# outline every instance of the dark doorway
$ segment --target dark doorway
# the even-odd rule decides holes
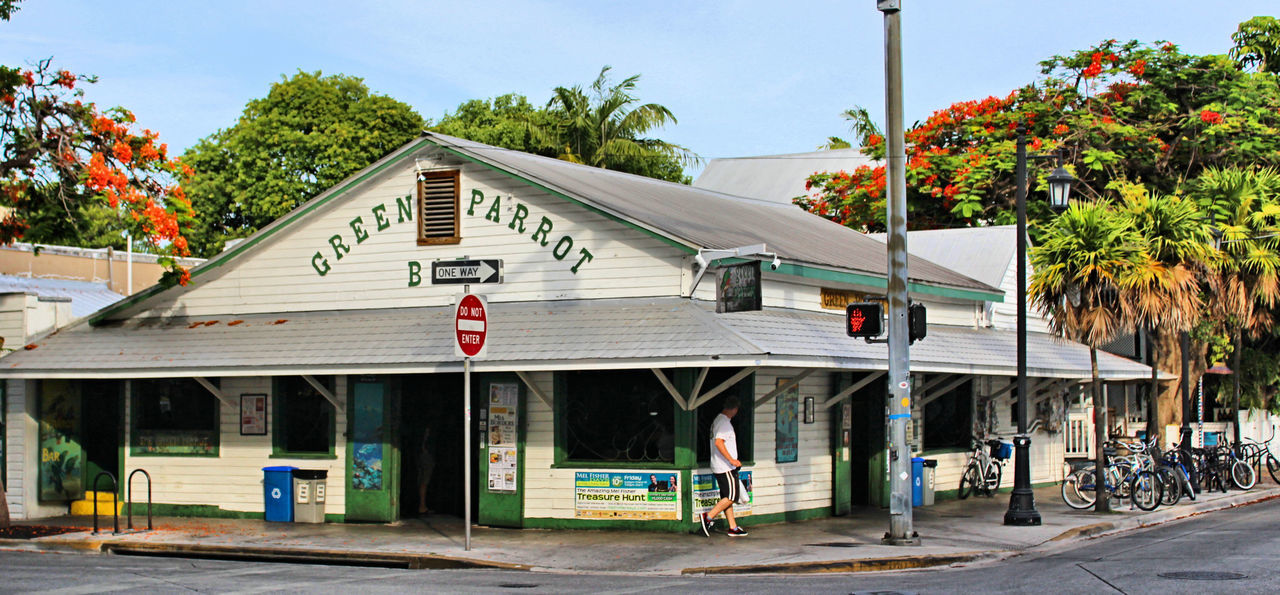
[[[402,454],[400,508],[402,519],[424,516],[420,513],[422,479],[427,475],[425,503],[431,517],[440,515],[462,517],[464,512],[463,429],[463,374],[432,374],[407,376],[403,380],[401,402],[400,450]],[[473,393],[472,439],[473,445],[479,442]],[[476,456],[474,446],[470,462],[473,486],[477,485]],[[472,489],[472,517],[476,515],[478,490]]]
[[[101,471],[110,472],[122,486],[124,479],[119,476],[122,439],[122,381],[85,381],[81,383],[82,393],[82,446],[85,458],[85,485],[88,490],[94,489],[93,482]],[[103,491],[110,491],[110,483],[104,479],[99,484]]]
[[[883,469],[885,446],[885,411],[886,385],[884,381],[874,381],[854,393],[851,398],[852,408],[850,452],[851,503],[855,506],[880,505],[880,500],[874,492],[883,489],[883,481],[873,481],[873,469]],[[861,379],[855,374],[854,382]]]

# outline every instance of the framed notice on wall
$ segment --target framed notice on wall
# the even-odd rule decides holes
[[[245,394],[240,396],[240,418],[241,422],[240,435],[265,435],[267,431],[266,402],[266,394]]]

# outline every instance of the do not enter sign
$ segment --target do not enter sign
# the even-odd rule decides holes
[[[473,294],[464,294],[458,302],[455,314],[455,354],[462,357],[483,357],[487,350],[487,304],[484,298]]]

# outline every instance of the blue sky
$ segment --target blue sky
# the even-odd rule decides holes
[[[265,95],[271,83],[300,70],[361,76],[373,91],[404,101],[433,121],[465,100],[519,92],[541,105],[556,85],[588,84],[607,63],[618,77],[641,73],[640,98],[668,106],[680,121],[658,134],[709,158],[811,151],[828,136],[848,133],[840,111],[857,104],[883,119],[883,20],[873,0],[807,1],[452,1],[272,1],[171,2],[24,0],[10,23],[0,23],[0,64],[22,64],[53,56],[58,67],[101,77],[85,96],[103,106],[122,105],[137,113],[139,125],[156,131],[175,150],[234,123],[248,100]],[[952,102],[1006,92],[1037,77],[1039,60],[1109,39],[1170,40],[1192,53],[1226,53],[1236,24],[1255,15],[1276,14],[1276,1],[1132,0],[902,0],[906,115],[907,125]]]

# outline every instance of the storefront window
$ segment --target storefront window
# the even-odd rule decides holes
[[[739,460],[745,463],[754,461],[754,390],[755,376],[751,374],[734,386],[721,393],[697,409],[697,421],[698,431],[696,444],[699,464],[706,467],[710,462],[710,427],[716,416],[722,411],[725,398],[731,394],[738,396],[740,403],[739,411],[731,420],[737,440]],[[738,368],[711,369],[704,383],[704,391],[718,386],[740,371]]]
[[[630,463],[674,463],[675,455],[674,426],[675,402],[650,370],[623,370],[619,371],[575,371],[563,373],[558,380],[562,381],[562,441],[567,461],[625,462]]]
[[[274,411],[273,440],[276,455],[333,455],[335,427],[334,406],[302,377],[279,377],[275,384],[273,411]],[[316,381],[333,391],[332,377],[319,377]]]
[[[923,450],[951,448],[960,448],[967,449],[971,446],[973,381],[969,381],[924,405]]]
[[[193,379],[150,379],[133,381],[131,446],[133,455],[178,455],[217,456],[219,436],[219,400]]]

